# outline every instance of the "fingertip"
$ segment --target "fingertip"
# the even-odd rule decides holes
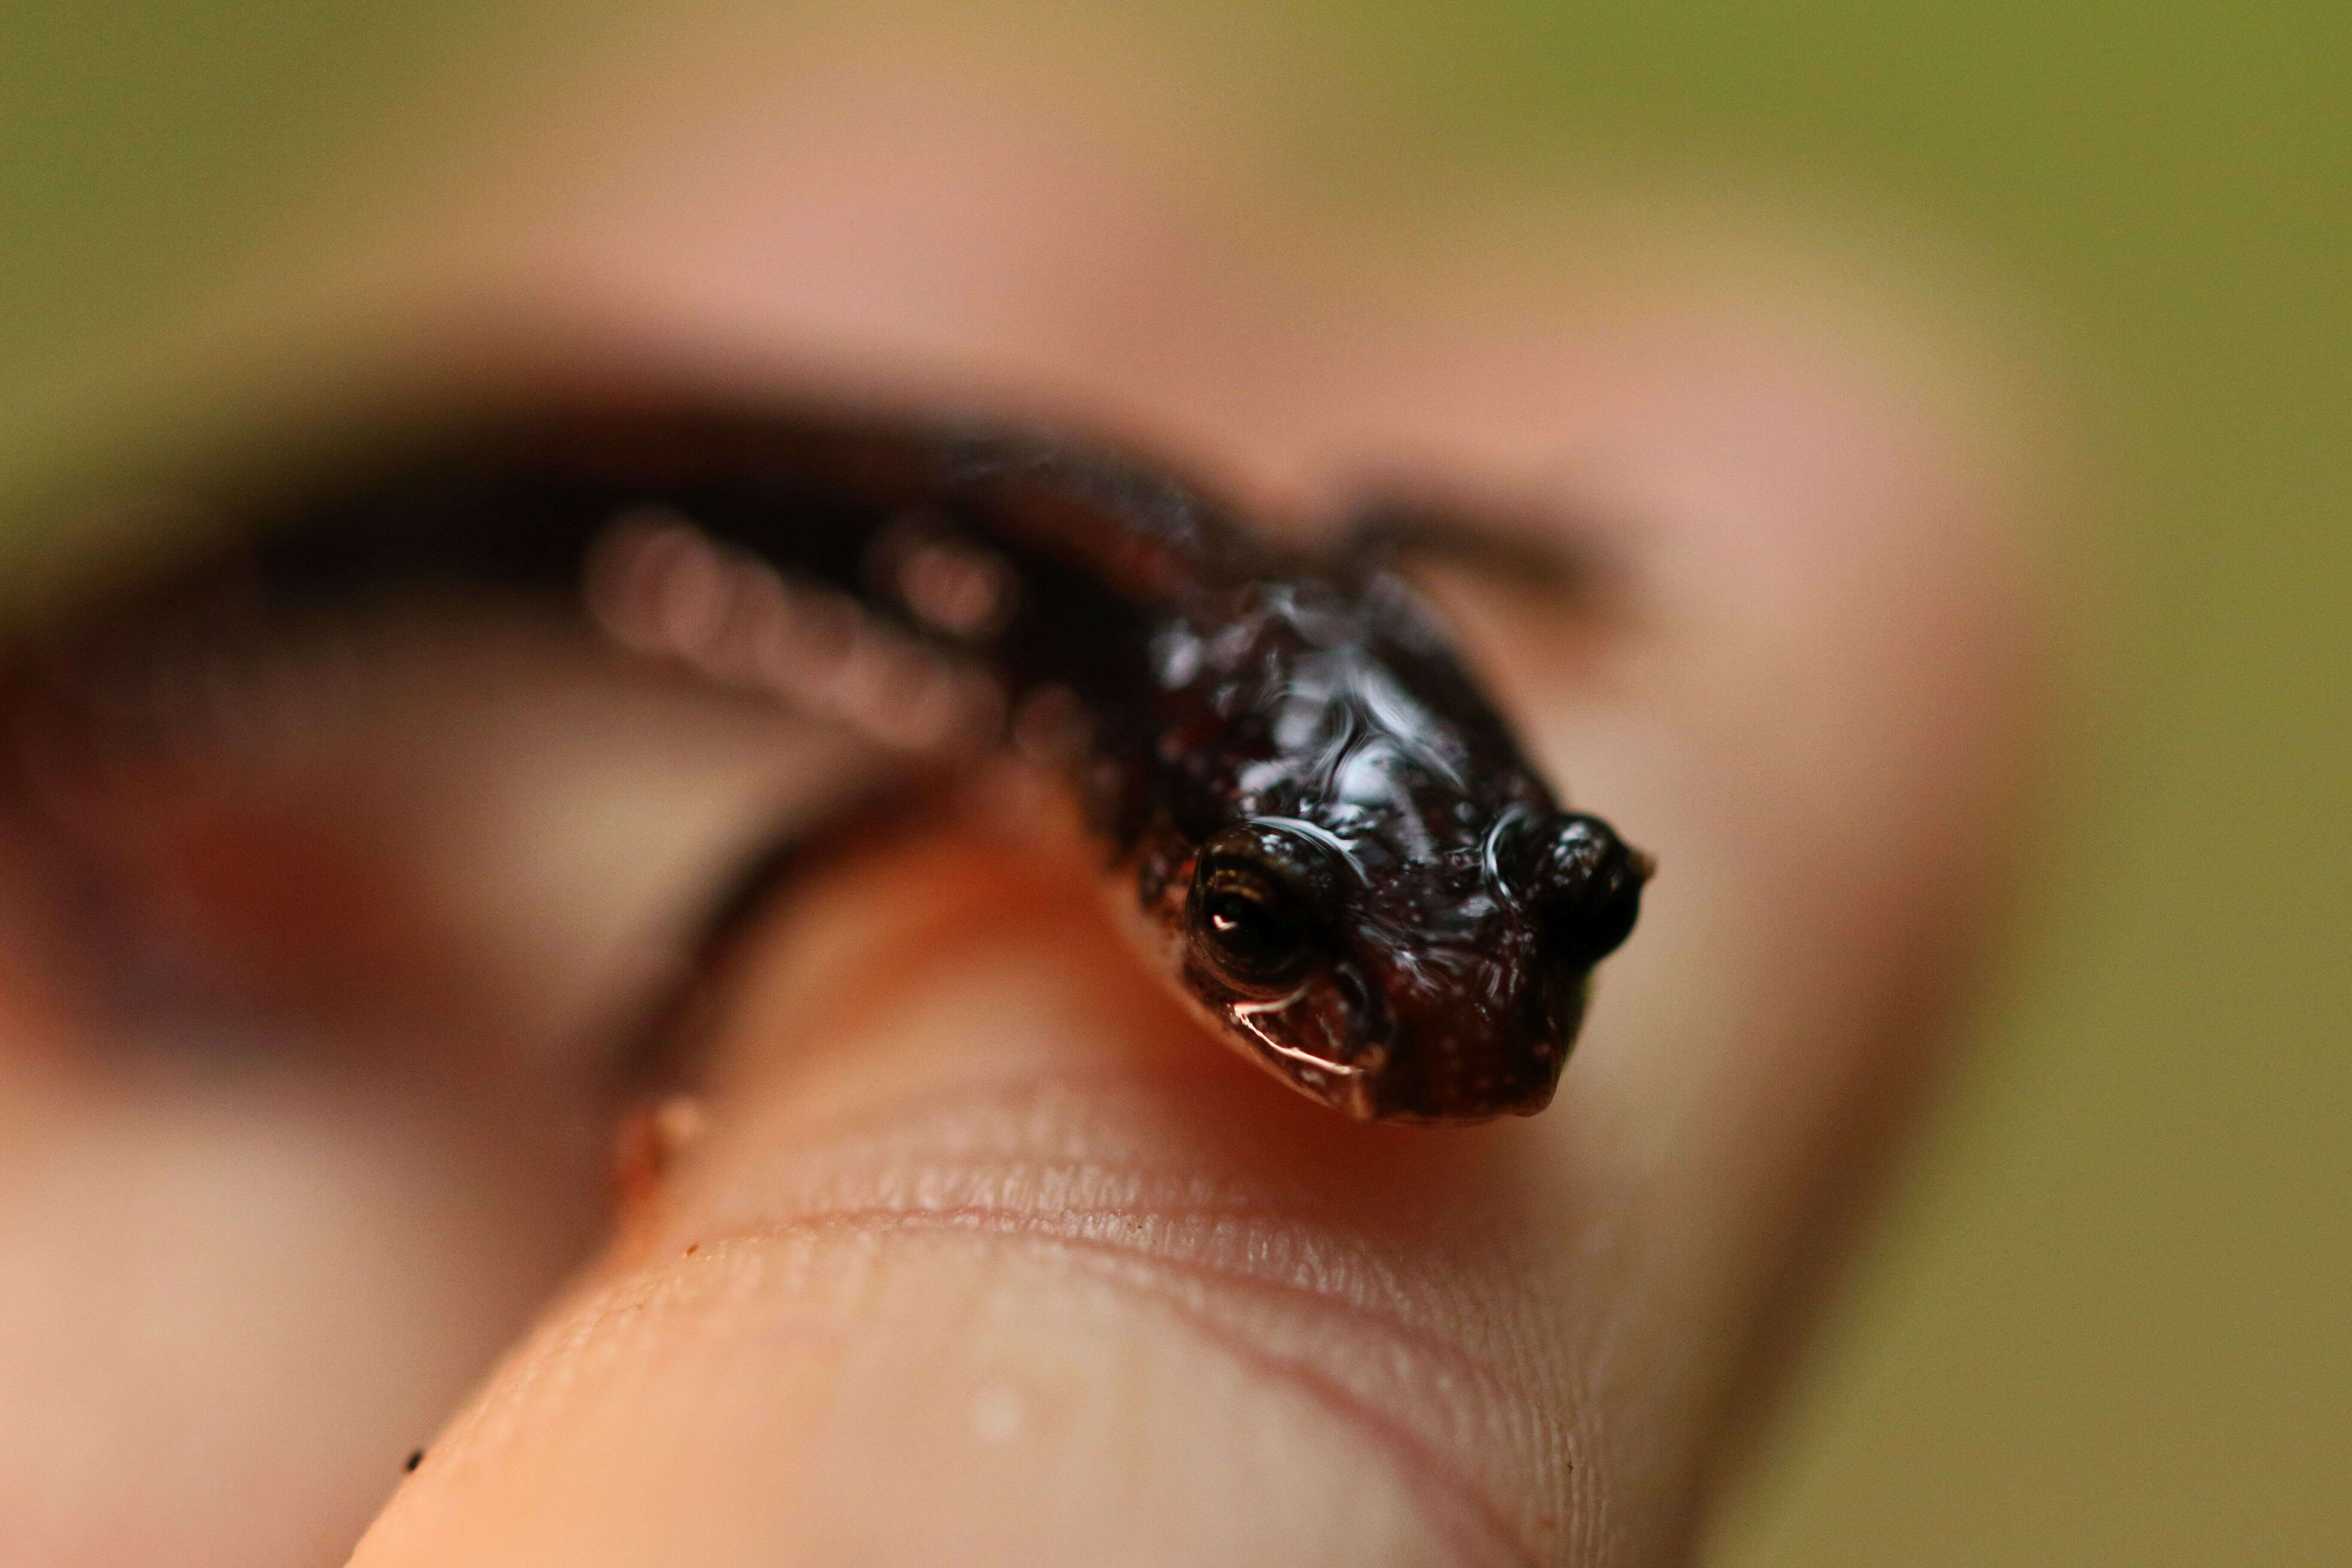
[[[1439,1136],[1349,1125],[1250,1069],[1165,1002],[1106,933],[1085,892],[1016,853],[941,837],[887,852],[808,889],[778,914],[722,1029],[709,1130],[676,1169],[670,1192],[498,1373],[375,1528],[361,1563],[808,1559],[1076,1562],[1150,1549],[1179,1561],[1511,1561],[1534,1554],[1574,1470],[1539,1300],[1524,1295],[1527,1204],[1509,1133]]]

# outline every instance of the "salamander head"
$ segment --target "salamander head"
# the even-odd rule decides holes
[[[1360,582],[1299,579],[1250,583],[1206,616],[1173,620],[1153,640],[1159,684],[1149,747],[1101,776],[1120,781],[1102,818],[1129,825],[1116,837],[1148,944],[1180,994],[1253,1059],[1305,1093],[1360,1120],[1460,1123],[1538,1110],[1549,1100],[1581,1019],[1591,970],[1630,934],[1652,865],[1597,817],[1561,811],[1492,702],[1457,661],[1433,616],[1402,580],[1379,573]]]
[[[1247,818],[1218,833],[1200,850],[1182,905],[1181,983],[1192,998],[1232,1031],[1247,1054],[1302,1091],[1360,1119],[1436,1123],[1481,1121],[1504,1112],[1531,1114],[1549,1102],[1582,1016],[1590,971],[1631,932],[1650,864],[1596,817],[1512,806],[1483,829],[1467,855],[1423,858],[1414,865],[1371,866],[1347,840],[1300,819]]]

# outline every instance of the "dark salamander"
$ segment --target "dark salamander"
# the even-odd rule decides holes
[[[563,596],[624,645],[690,664],[719,679],[859,709],[883,738],[914,748],[1006,736],[1067,775],[1152,963],[1243,1052],[1304,1093],[1358,1119],[1458,1124],[1545,1106],[1580,1022],[1592,966],[1628,937],[1650,865],[1595,816],[1563,811],[1415,592],[1370,550],[1309,557],[1269,543],[1211,495],[1146,462],[1061,435],[954,419],[704,409],[662,404],[503,417],[406,447],[240,515],[235,578],[271,610],[320,610],[414,586]]]

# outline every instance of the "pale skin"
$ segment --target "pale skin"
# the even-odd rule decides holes
[[[430,241],[386,242],[363,286],[441,301],[486,289],[663,363],[742,383],[818,373],[999,391],[1177,444],[1277,510],[1308,510],[1363,465],[1441,472],[1565,520],[1613,566],[1599,612],[1457,572],[1434,583],[1552,775],[1660,859],[1640,931],[1601,973],[1597,1005],[1554,1105],[1537,1119],[1441,1132],[1352,1125],[1253,1071],[1176,1007],[1105,918],[1083,854],[1003,780],[980,802],[827,862],[758,922],[709,1037],[700,1128],[615,1215],[603,1208],[604,1114],[579,1116],[583,1066],[483,1060],[458,1001],[423,1008],[419,1049],[381,1046],[226,1099],[125,1080],[24,942],[9,948],[0,1274],[39,1283],[0,1317],[0,1372],[32,1420],[0,1423],[0,1518],[35,1519],[38,1542],[0,1562],[294,1563],[330,1559],[389,1492],[354,1561],[367,1564],[983,1563],[1674,1563],[1688,1552],[1923,1096],[2020,850],[2042,670],[2018,533],[2028,463],[1986,414],[1979,372],[1800,281],[1733,287],[1721,268],[1570,268],[1553,251],[1571,231],[1434,200],[1382,213],[1274,202],[1234,120],[1218,120],[1197,163],[1065,132],[1008,67],[862,61],[855,53],[800,71],[772,121],[690,116],[672,78],[530,151],[569,178],[513,177],[531,199],[458,201]],[[788,68],[736,49],[725,82]]]

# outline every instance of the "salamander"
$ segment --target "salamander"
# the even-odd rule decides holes
[[[1109,444],[1062,431],[960,416],[648,400],[510,412],[415,438],[239,508],[233,557],[209,561],[152,595],[233,591],[274,611],[308,612],[420,586],[539,597],[578,607],[614,642],[720,680],[854,715],[877,738],[919,752],[1014,745],[1067,783],[1107,870],[1115,912],[1177,994],[1244,1055],[1304,1094],[1358,1120],[1431,1124],[1474,1122],[1548,1104],[1584,1014],[1592,970],[1632,932],[1652,864],[1598,816],[1564,808],[1389,552],[1355,546],[1312,552],[1276,542],[1211,489]]]

